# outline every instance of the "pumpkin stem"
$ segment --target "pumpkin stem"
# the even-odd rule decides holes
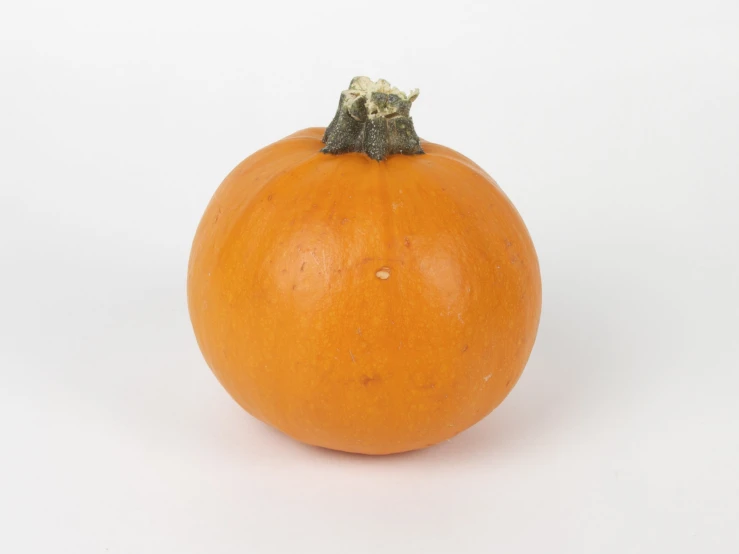
[[[380,161],[393,154],[415,155],[423,153],[419,138],[415,131],[412,120],[409,114],[411,104],[418,96],[419,92],[416,88],[407,95],[380,78],[375,82],[367,77],[355,77],[351,82],[348,89],[342,92],[337,112],[326,130],[322,140],[325,145],[321,152],[332,154],[355,152],[366,153],[370,158]]]

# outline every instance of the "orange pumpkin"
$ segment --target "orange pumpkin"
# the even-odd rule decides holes
[[[253,154],[229,174],[213,197],[197,230],[189,262],[188,301],[194,332],[208,365],[232,397],[252,415],[304,443],[345,451],[370,454],[386,454],[422,448],[450,438],[483,418],[505,398],[521,374],[534,344],[541,307],[540,273],[534,247],[520,215],[491,177],[470,160],[451,149],[418,139],[408,112],[417,92],[406,95],[384,82],[357,77],[342,95],[337,114],[328,129],[314,128],[300,131]]]

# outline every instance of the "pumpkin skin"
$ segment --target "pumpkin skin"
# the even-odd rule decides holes
[[[466,157],[446,147],[421,141],[425,155],[394,155],[378,162],[361,153],[322,154],[323,127],[302,130],[251,155],[228,175],[209,204],[194,238],[188,273],[188,305],[197,341],[209,366],[230,395],[250,414],[301,442],[333,449],[366,454],[387,454],[423,448],[448,439],[479,421],[500,404],[520,377],[535,341],[541,306],[540,270],[532,241],[519,214],[491,177]]]

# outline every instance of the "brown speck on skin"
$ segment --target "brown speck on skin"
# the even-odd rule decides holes
[[[362,375],[360,379],[360,383],[364,386],[368,386],[374,383],[378,383],[381,381],[381,377],[375,376]]]
[[[463,353],[467,351],[468,349],[468,345],[464,345],[463,349],[462,350]]]
[[[268,194],[267,200],[271,202],[272,200],[273,196],[271,193],[269,196]]]
[[[305,268],[306,263],[307,262],[303,261],[300,267],[300,271],[303,272],[304,270],[304,266]]]
[[[410,246],[410,242],[408,238],[406,237],[404,240],[404,245],[409,248]]]
[[[296,290],[297,286],[295,283],[292,287],[292,290]]]
[[[504,241],[505,245],[507,248],[512,246],[512,244],[510,240],[506,239]]]

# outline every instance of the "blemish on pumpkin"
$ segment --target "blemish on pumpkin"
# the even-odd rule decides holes
[[[404,240],[404,245],[409,248],[410,246],[410,242],[408,238],[406,237]]]
[[[267,200],[271,202],[272,200],[273,196],[271,193],[269,196],[268,194]]]
[[[512,244],[510,240],[506,239],[504,241],[506,247],[508,248],[512,246]]]
[[[484,377],[483,376],[483,381],[486,382],[492,377],[492,373],[489,374]]]
[[[511,379],[510,379],[508,380],[507,380],[505,385],[506,387],[510,386],[511,382]]]
[[[340,223],[342,224],[340,225],[344,225],[348,223],[349,221],[349,219],[347,218],[343,218],[345,219],[342,219]]]
[[[292,287],[292,290],[296,290],[297,286],[295,283]]]
[[[363,386],[368,386],[373,383],[379,383],[382,379],[378,376],[361,375],[360,382]]]
[[[307,262],[303,261],[300,267],[300,271],[303,272],[304,270],[304,266],[305,268],[306,263]]]
[[[385,267],[381,267],[375,274],[376,276],[377,277],[382,280],[386,280],[389,279],[390,275],[390,268]]]
[[[468,349],[468,345],[465,344],[462,350],[463,353],[467,351]]]
[[[349,353],[351,358],[354,363],[356,363],[356,360],[350,348]]]

